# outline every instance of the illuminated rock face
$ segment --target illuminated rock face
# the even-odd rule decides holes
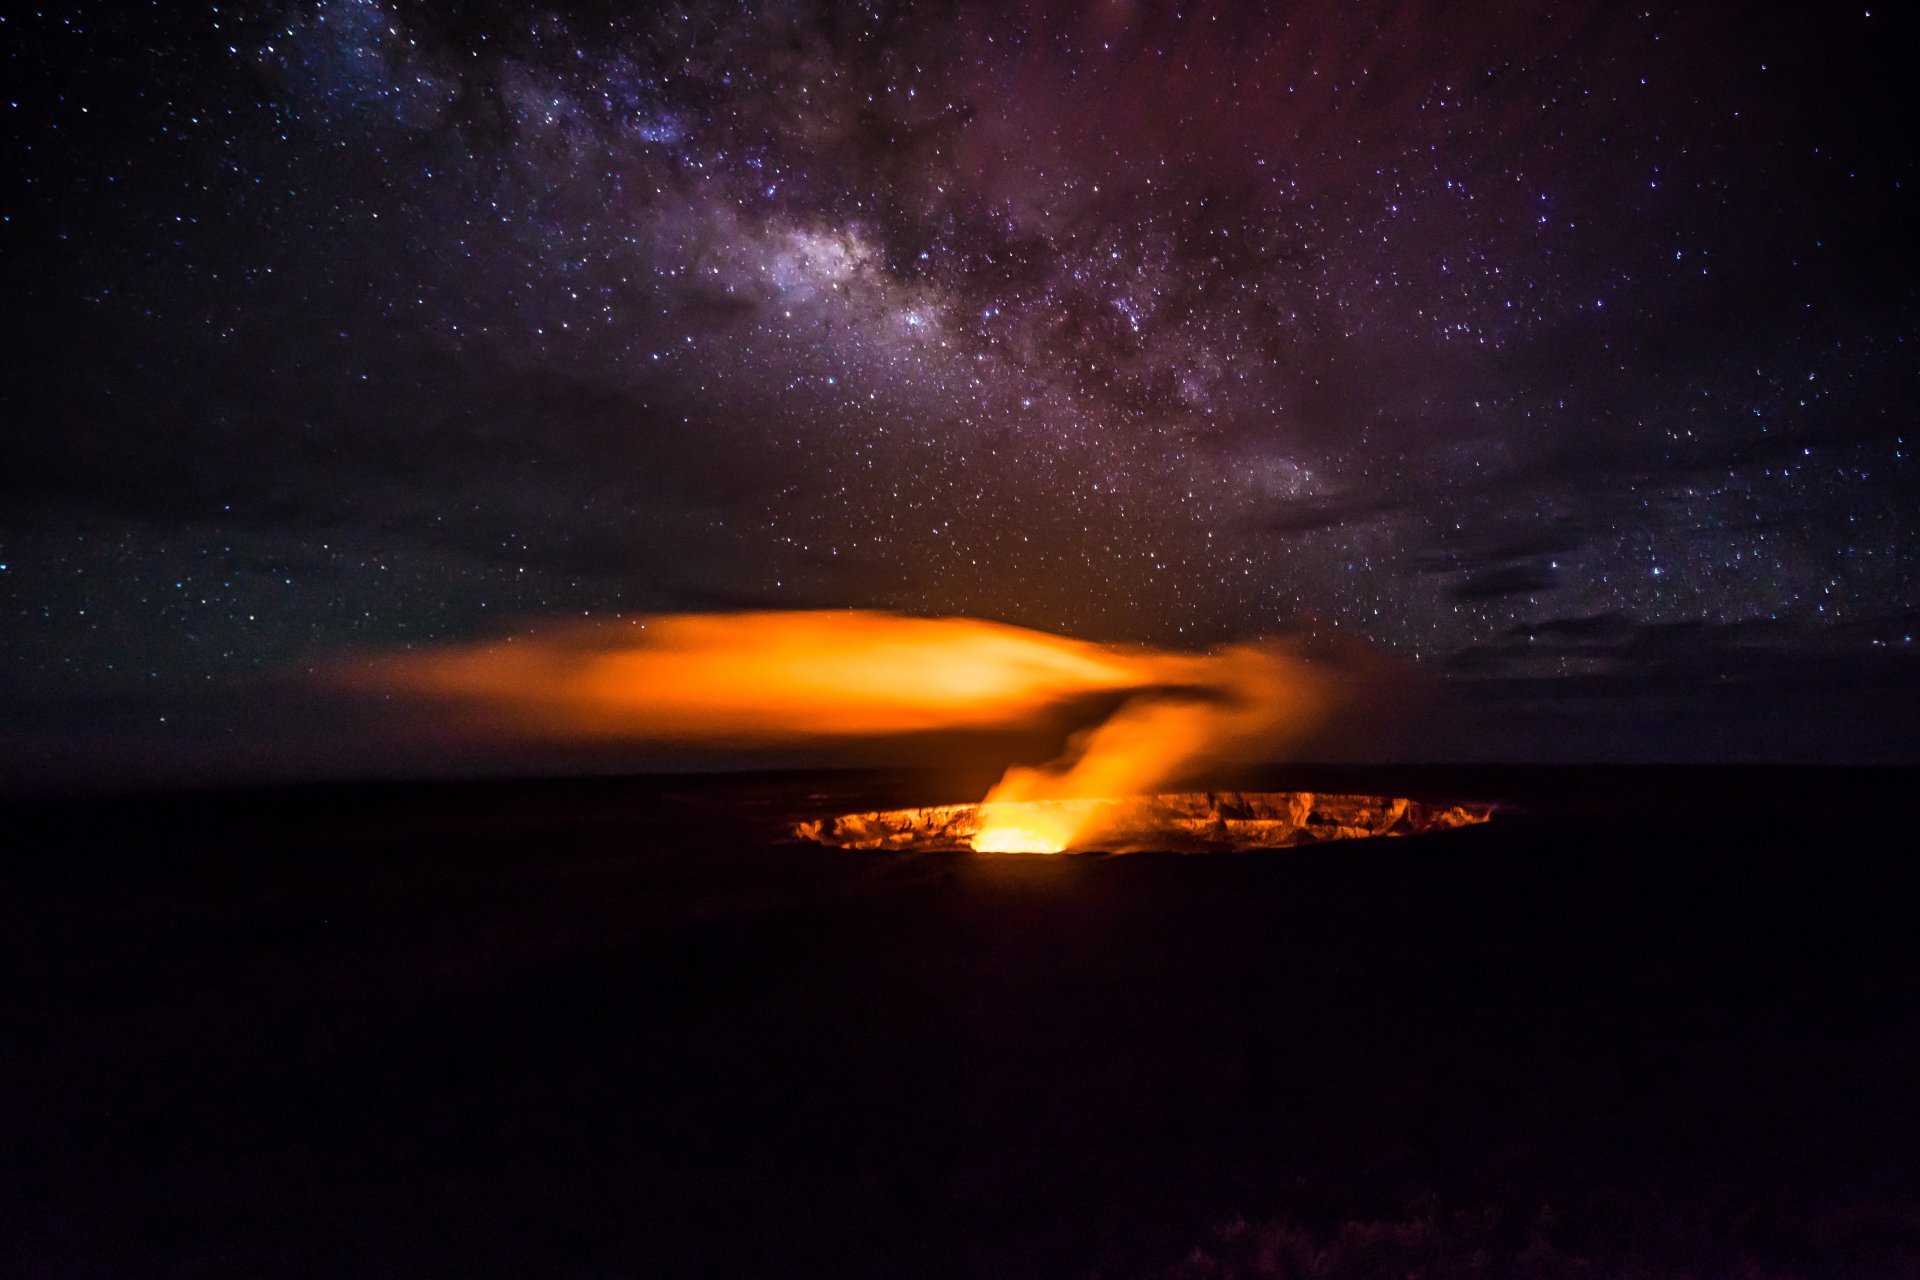
[[[1490,804],[1437,804],[1402,798],[1301,792],[1188,792],[1120,799],[1004,802],[993,805],[961,804],[851,814],[798,823],[795,835],[839,848],[870,850],[1016,852],[1139,851],[1200,852],[1288,847],[1341,839],[1411,835],[1485,822],[1494,810]],[[1050,847],[1045,832],[1064,829],[1082,832],[1070,845]]]

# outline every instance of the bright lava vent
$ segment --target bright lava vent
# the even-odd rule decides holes
[[[971,851],[984,853],[1135,852],[1205,852],[1280,848],[1344,839],[1404,836],[1487,822],[1495,806],[1484,803],[1434,803],[1402,798],[1295,791],[1291,792],[1184,792],[1116,799],[1073,799],[983,802],[856,813],[801,822],[793,829],[796,836],[839,848],[890,851]]]

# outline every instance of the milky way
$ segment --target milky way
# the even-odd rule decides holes
[[[1863,8],[1773,17],[1744,6],[1332,4],[1144,6],[524,5],[457,19],[435,6],[334,0],[286,6],[172,6],[136,18],[93,4],[11,17],[7,274],[23,333],[5,374],[12,441],[0,526],[12,704],[55,724],[94,704],[146,732],[220,733],[237,681],[296,671],[347,646],[492,636],[534,617],[612,618],[649,610],[855,606],[986,617],[1088,637],[1198,646],[1273,632],[1362,643],[1408,670],[1554,719],[1603,711],[1602,754],[1726,753],[1660,718],[1675,687],[1800,688],[1911,689],[1916,590],[1914,158],[1897,125],[1910,104],[1889,20]],[[1792,721],[1813,755],[1909,751],[1913,728],[1848,740],[1849,702]],[[1540,754],[1539,725],[1508,726],[1457,750]]]

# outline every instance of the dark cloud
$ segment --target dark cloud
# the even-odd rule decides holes
[[[1580,617],[1553,618],[1534,623],[1518,624],[1508,629],[1506,636],[1510,639],[1543,636],[1566,641],[1616,641],[1632,634],[1635,628],[1631,620],[1618,613],[1603,613]]]
[[[1537,565],[1513,564],[1482,572],[1469,574],[1449,589],[1454,598],[1464,600],[1481,600],[1513,595],[1532,595],[1552,590],[1559,582],[1559,574],[1549,569]]]

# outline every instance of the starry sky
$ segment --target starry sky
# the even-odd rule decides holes
[[[1561,3],[1041,4],[173,3],[33,7],[6,15],[0,232],[12,323],[0,392],[0,749],[15,768],[133,770],[198,758],[213,775],[264,759],[326,772],[368,731],[301,680],[342,653],[497,637],[539,619],[619,619],[656,611],[855,607],[979,616],[1083,637],[1198,648],[1265,634],[1366,651],[1408,702],[1323,748],[1334,756],[1439,759],[1917,759],[1920,592],[1914,87],[1895,16],[1867,6]]]

